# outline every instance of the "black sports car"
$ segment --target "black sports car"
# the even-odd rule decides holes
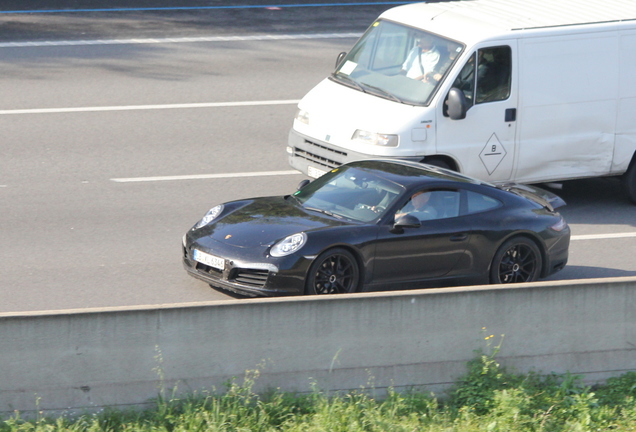
[[[368,160],[346,164],[311,182],[304,180],[292,195],[238,200],[215,206],[183,237],[183,264],[189,274],[219,288],[251,296],[347,293],[385,289],[420,288],[486,283],[508,283],[533,281],[558,271],[566,265],[571,229],[555,208],[565,204],[559,197],[541,189],[515,184],[495,186],[448,170],[416,163],[378,160]]]

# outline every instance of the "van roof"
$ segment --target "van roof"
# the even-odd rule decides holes
[[[451,37],[457,32],[456,39],[466,39],[459,36],[473,34],[470,38],[492,36],[521,30],[538,29],[588,24],[611,23],[636,20],[636,1],[632,0],[456,0],[447,2],[425,3],[414,3],[396,7],[383,13],[382,17]]]

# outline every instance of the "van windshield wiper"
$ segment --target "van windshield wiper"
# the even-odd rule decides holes
[[[361,83],[366,87],[372,89],[382,95],[386,96],[386,98],[393,100],[400,103],[404,103],[404,101],[398,97],[391,93],[383,89],[366,83]]]
[[[358,82],[347,76],[342,74],[332,73],[332,77],[336,80],[343,82],[346,85],[357,88],[360,92],[366,93],[366,92],[363,86],[358,83]]]

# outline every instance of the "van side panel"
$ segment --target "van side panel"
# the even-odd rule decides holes
[[[520,78],[519,143],[516,176],[517,181],[528,182],[606,175],[611,169],[614,152],[616,118],[618,109],[616,99],[619,92],[619,69],[618,65],[619,41],[617,32],[613,31],[521,38],[519,44]]]
[[[616,143],[612,169],[613,172],[622,173],[627,169],[636,149],[636,34],[636,30],[632,30],[621,34],[619,45],[619,62],[620,66],[619,79],[618,114],[616,130]]]

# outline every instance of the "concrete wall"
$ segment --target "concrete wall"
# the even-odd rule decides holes
[[[481,287],[282,299],[248,300],[153,307],[0,314],[0,411],[59,410],[138,405],[156,396],[162,386],[169,395],[176,385],[179,393],[215,389],[222,392],[225,382],[236,376],[241,383],[246,370],[259,369],[258,389],[277,386],[284,390],[309,391],[313,382],[325,390],[355,389],[373,382],[374,388],[422,386],[440,392],[465,371],[465,363],[475,356],[474,351],[498,344],[505,333],[499,361],[519,371],[530,371],[584,374],[587,381],[595,381],[636,369],[636,277],[556,283],[546,282],[506,287]]]

